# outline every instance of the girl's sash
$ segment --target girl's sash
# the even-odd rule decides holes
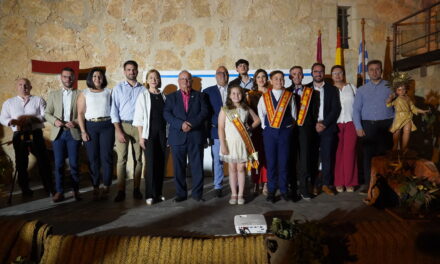
[[[275,128],[280,128],[281,123],[283,119],[288,105],[290,101],[292,96],[292,92],[284,90],[281,96],[276,109],[274,109],[273,102],[271,96],[270,91],[267,92],[263,94],[263,97],[266,108],[267,116],[269,123],[270,127]]]
[[[259,165],[258,158],[258,153],[256,152],[249,134],[245,126],[242,121],[241,121],[238,113],[236,109],[230,110],[226,108],[228,107],[223,107],[224,113],[225,111],[226,116],[232,123],[239,133],[245,145],[248,155],[247,169],[249,170],[253,168],[257,170]]]
[[[308,111],[313,92],[313,88],[305,86],[303,90],[302,97],[301,95],[300,107],[298,115],[297,124],[300,126],[304,125],[303,124]]]

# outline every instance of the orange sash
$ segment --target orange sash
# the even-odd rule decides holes
[[[245,126],[242,121],[241,121],[238,113],[235,109],[231,110],[227,109],[227,107],[223,107],[223,111],[225,112],[226,116],[232,123],[239,133],[245,145],[248,155],[247,169],[251,171],[252,168],[257,169],[259,165],[258,158],[258,153],[256,152],[249,134]]]
[[[313,92],[313,88],[305,86],[304,87],[303,92],[301,97],[299,113],[298,114],[297,124],[300,126],[304,125],[303,124],[308,111]]]
[[[271,96],[270,91],[267,92],[263,94],[263,97],[266,108],[267,116],[269,123],[270,127],[275,128],[280,128],[281,123],[283,119],[288,105],[290,101],[292,96],[292,92],[284,90],[281,96],[276,109],[274,109],[274,108]]]

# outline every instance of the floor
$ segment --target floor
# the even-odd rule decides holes
[[[151,235],[174,236],[211,235],[226,235],[235,233],[234,222],[234,216],[244,214],[263,214],[269,224],[273,217],[279,217],[287,219],[312,220],[320,220],[331,223],[359,222],[392,219],[385,211],[364,205],[362,201],[364,197],[357,192],[351,193],[341,193],[331,197],[323,193],[310,201],[289,202],[279,201],[273,204],[266,201],[263,195],[256,196],[248,195],[246,205],[228,205],[230,193],[226,193],[222,198],[215,198],[212,186],[212,177],[205,177],[204,202],[197,202],[191,199],[180,203],[173,202],[174,192],[174,184],[171,178],[165,179],[164,190],[165,201],[150,206],[146,205],[145,200],[133,200],[131,193],[132,181],[127,184],[127,199],[121,203],[114,203],[113,199],[116,193],[116,189],[114,185],[108,200],[92,201],[91,187],[84,183],[81,190],[83,201],[75,202],[71,197],[60,203],[54,204],[49,197],[45,197],[40,185],[33,187],[35,193],[31,199],[23,199],[19,191],[14,192],[11,206],[6,204],[6,198],[2,198],[0,206],[0,217],[12,219],[38,219],[45,223],[52,225],[54,234],[75,234],[80,235],[95,234]],[[227,187],[227,177],[223,183]],[[230,191],[225,187],[226,192]]]

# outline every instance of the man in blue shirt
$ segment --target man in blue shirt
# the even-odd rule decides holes
[[[353,119],[358,137],[362,139],[363,162],[364,185],[360,192],[364,195],[368,190],[370,180],[371,160],[373,157],[383,154],[392,147],[392,137],[389,129],[392,123],[394,115],[393,109],[386,106],[386,101],[392,92],[387,85],[387,81],[382,79],[382,62],[378,60],[372,60],[367,65],[368,74],[370,78],[369,82],[359,88],[355,97],[353,108]]]
[[[114,200],[116,203],[125,200],[125,189],[126,167],[128,152],[128,148],[131,141],[132,145],[132,152],[134,156],[134,184],[133,197],[138,200],[142,200],[142,194],[140,191],[140,186],[142,167],[142,153],[139,141],[137,127],[132,125],[136,101],[139,94],[146,89],[143,85],[137,82],[138,68],[138,64],[134,61],[131,60],[124,63],[124,73],[126,80],[117,84],[112,93],[111,120],[115,127],[117,163],[118,193]]]

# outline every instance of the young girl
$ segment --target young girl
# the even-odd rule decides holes
[[[245,204],[243,194],[245,183],[245,174],[246,162],[250,161],[255,163],[258,158],[251,141],[248,131],[253,129],[260,125],[260,120],[256,113],[246,105],[244,91],[239,85],[234,85],[228,89],[226,104],[220,111],[218,123],[218,131],[220,142],[220,159],[228,163],[229,171],[229,179],[231,191],[231,198],[229,201],[230,204]],[[253,121],[251,127],[246,124],[250,114]],[[237,191],[238,184],[238,193]]]
[[[407,147],[410,137],[410,133],[416,130],[416,127],[412,121],[413,114],[417,114],[420,113],[424,114],[430,111],[428,110],[422,110],[417,108],[410,99],[407,94],[407,90],[411,79],[408,74],[402,73],[395,73],[392,80],[391,85],[395,92],[391,94],[387,101],[387,107],[391,107],[394,106],[395,112],[395,116],[390,131],[393,135],[393,151],[399,150],[403,153],[407,152]]]

